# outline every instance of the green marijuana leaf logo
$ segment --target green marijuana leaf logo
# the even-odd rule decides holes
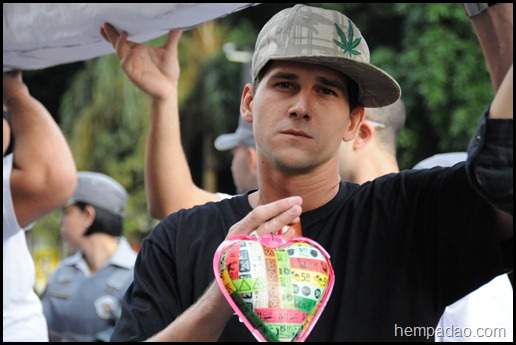
[[[335,44],[336,44],[343,49],[346,54],[347,52],[350,56],[353,55],[359,55],[362,53],[353,49],[358,46],[361,41],[361,38],[354,39],[353,27],[351,22],[348,18],[349,31],[348,35],[350,40],[347,40],[345,34],[341,28],[335,23],[336,28],[339,36],[341,40],[340,42],[334,39]]]

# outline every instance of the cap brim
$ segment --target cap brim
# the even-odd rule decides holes
[[[236,134],[232,133],[233,134],[224,134],[217,137],[214,143],[215,148],[220,151],[223,151],[232,149],[238,146],[238,138]]]
[[[352,60],[341,57],[340,58],[323,56],[277,57],[272,56],[270,60],[289,60],[321,65],[329,67],[339,71],[347,75],[355,81],[359,87],[359,101],[365,107],[375,108],[389,105],[397,101],[401,96],[401,88],[394,78],[381,69],[371,64]]]

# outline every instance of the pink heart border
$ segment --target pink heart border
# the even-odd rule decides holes
[[[275,249],[289,245],[295,242],[304,242],[314,247],[319,250],[328,262],[329,269],[328,282],[324,293],[320,300],[320,304],[315,313],[311,318],[303,334],[294,341],[297,342],[303,342],[308,337],[319,318],[325,308],[333,289],[334,281],[334,272],[330,260],[330,256],[323,247],[313,240],[300,236],[291,238],[286,241],[279,235],[270,234],[259,237],[248,235],[239,235],[229,237],[219,245],[215,253],[213,261],[213,267],[216,281],[226,299],[241,320],[251,332],[258,341],[267,343],[267,339],[261,334],[259,330],[254,327],[233,300],[227,291],[220,275],[220,258],[226,248],[237,242],[244,240],[256,241],[270,248]]]

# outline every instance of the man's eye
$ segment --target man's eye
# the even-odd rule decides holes
[[[281,88],[290,88],[292,87],[291,83],[287,82],[281,82],[277,83],[277,86]]]
[[[332,95],[336,95],[336,94],[333,90],[325,88],[322,88],[321,91],[323,94]]]

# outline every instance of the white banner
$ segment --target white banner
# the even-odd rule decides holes
[[[32,69],[41,69],[61,64],[87,60],[99,56],[113,53],[113,47],[100,36],[100,28],[106,21],[118,29],[127,31],[131,40],[138,42],[144,42],[162,35],[172,29],[190,29],[207,21],[224,16],[257,4],[255,3],[141,3],[137,4],[121,3],[25,3],[3,3],[3,71],[15,69],[25,70]]]

